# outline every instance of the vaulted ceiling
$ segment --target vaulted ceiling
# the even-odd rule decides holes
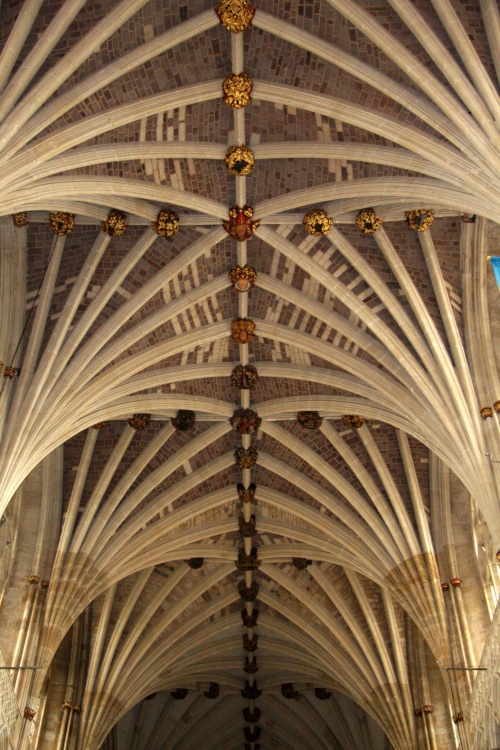
[[[495,542],[500,542],[497,486],[485,452],[498,442],[493,418],[483,423],[479,408],[498,400],[498,374],[489,341],[484,284],[488,220],[499,223],[500,153],[500,22],[496,1],[316,0],[301,3],[259,0],[251,26],[237,34],[224,27],[208,1],[4,2],[0,67],[0,175],[3,297],[2,360],[21,372],[4,380],[2,393],[1,510],[40,461],[50,461],[40,503],[45,526],[36,555],[50,582],[38,654],[47,669],[57,649],[66,649],[75,702],[83,705],[77,748],[99,748],[119,720],[118,749],[253,748],[383,748],[385,734],[396,749],[418,747],[413,708],[421,696],[414,686],[427,654],[449,663],[450,647],[440,579],[458,574],[450,552],[450,480],[455,475],[475,499]],[[254,83],[249,104],[235,109],[223,98],[223,79],[244,72]],[[251,205],[257,224],[240,243],[223,226],[233,205]],[[256,164],[247,176],[231,173],[224,161],[229,146],[249,146]],[[317,207],[334,221],[327,233],[307,234],[301,219]],[[160,209],[177,212],[180,229],[169,238],[154,231]],[[248,265],[258,274],[250,291],[236,291],[228,273]],[[74,231],[55,235],[48,226],[50,211],[75,214]],[[113,238],[100,227],[113,209],[127,216],[127,232]],[[369,206],[384,222],[374,234],[361,232],[355,217]],[[434,222],[423,232],[408,226],[405,211],[433,210]],[[249,390],[233,368],[251,364],[259,377]],[[90,650],[83,675],[68,639]],[[49,490],[59,470],[63,471],[60,507]],[[251,320],[239,341],[232,319]],[[26,211],[26,226],[13,227],[10,215]],[[229,422],[237,409],[252,409],[242,421]],[[174,421],[185,410],[195,413],[195,421]]]

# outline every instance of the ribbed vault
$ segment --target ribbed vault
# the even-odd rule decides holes
[[[3,558],[6,625],[23,620],[17,640],[0,644],[12,663],[41,665],[31,679],[19,673],[15,686],[21,705],[35,705],[39,719],[17,728],[19,742],[56,750],[170,750],[250,748],[405,750],[450,748],[473,737],[474,727],[451,724],[451,712],[466,708],[473,684],[469,674],[448,680],[445,665],[475,661],[482,651],[470,634],[470,605],[457,584],[443,591],[442,581],[461,581],[451,522],[458,495],[473,503],[490,551],[500,547],[499,472],[485,454],[500,455],[497,406],[500,393],[485,292],[486,258],[492,224],[499,221],[500,19],[494,0],[477,3],[328,0],[299,3],[258,2],[251,26],[236,35],[222,26],[211,4],[133,0],[25,2],[3,7],[0,79],[1,347],[5,376],[0,395],[0,510],[7,522],[0,544],[16,546],[29,481],[39,476],[38,531],[28,554],[36,588],[16,616],[10,557]],[[232,205],[252,205],[258,225],[239,242],[222,227]],[[233,108],[224,100],[222,80],[244,71],[254,83],[247,107]],[[256,165],[248,177],[230,173],[223,160],[233,145],[251,147]],[[301,224],[305,213],[320,206],[334,222],[327,232],[309,235]],[[173,237],[159,237],[154,223],[166,208],[178,213],[180,229]],[[128,229],[119,237],[100,230],[112,210],[126,214]],[[49,212],[75,214],[73,232],[50,233]],[[412,231],[404,212],[433,210],[434,222],[424,231]],[[227,274],[248,265],[257,272],[255,284],[241,292]],[[361,232],[355,218],[369,206],[383,222],[376,232]],[[235,318],[254,322],[242,339],[232,325]],[[250,389],[235,370],[258,371]],[[233,422],[239,408],[256,413]]]

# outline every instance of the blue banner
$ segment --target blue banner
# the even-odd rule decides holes
[[[496,278],[497,284],[500,290],[500,257],[498,256],[488,256],[488,257],[490,261]]]

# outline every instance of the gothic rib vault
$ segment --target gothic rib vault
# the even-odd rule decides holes
[[[0,71],[0,357],[4,374],[0,387],[0,644],[2,664],[39,670],[0,670],[0,749],[75,750],[268,750],[449,750],[499,747],[500,619],[495,607],[500,589],[499,437],[500,387],[493,343],[499,318],[488,302],[488,253],[500,255],[500,18],[496,0],[359,0],[269,1],[220,3],[218,16],[209,2],[29,0],[2,4]],[[301,221],[314,208],[325,212],[312,218],[310,235]],[[226,29],[228,9],[245,29]],[[447,668],[487,665],[482,673]],[[161,236],[160,210],[171,212]],[[110,211],[128,225],[112,227]]]

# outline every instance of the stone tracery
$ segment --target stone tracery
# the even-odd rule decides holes
[[[412,95],[399,82],[286,21],[257,9],[252,26],[281,36],[352,73],[365,74],[430,127],[406,127],[350,102],[253,76],[253,99],[358,125],[400,146],[332,143],[256,143],[256,174],[267,160],[316,158],[337,161],[359,159],[427,175],[419,179],[396,175],[336,182],[258,197],[255,213],[262,222],[251,242],[265,248],[271,262],[259,271],[254,294],[226,297],[229,267],[206,271],[226,239],[220,224],[232,202],[246,206],[248,179],[235,174],[229,197],[183,189],[178,183],[162,181],[159,166],[165,153],[191,160],[223,160],[226,146],[143,142],[85,145],[107,133],[110,115],[99,114],[32,141],[69,108],[119,76],[119,66],[110,62],[99,79],[89,77],[39,108],[40,82],[28,89],[27,71],[15,72],[4,94],[0,175],[6,214],[27,210],[28,233],[54,205],[76,215],[76,228],[89,221],[98,227],[115,205],[128,214],[130,228],[144,227],[91,297],[88,292],[116,239],[100,235],[86,251],[86,264],[76,276],[55,319],[48,315],[70,240],[61,235],[54,245],[15,389],[4,391],[3,503],[54,448],[104,420],[104,431],[87,430],[53,570],[35,570],[51,583],[43,638],[29,647],[49,658],[72,626],[75,649],[84,645],[82,617],[94,600],[97,641],[80,693],[70,701],[88,711],[77,747],[99,747],[114,724],[104,695],[118,696],[129,709],[148,693],[189,688],[186,701],[192,700],[193,682],[221,684],[221,713],[231,717],[215,739],[222,747],[241,720],[242,663],[241,634],[240,601],[234,569],[239,509],[249,523],[256,505],[236,500],[235,484],[243,478],[243,494],[250,489],[249,467],[236,468],[228,421],[235,409],[227,390],[236,357],[227,349],[232,316],[256,322],[254,340],[238,348],[240,367],[257,364],[260,378],[251,392],[239,378],[241,409],[249,409],[251,394],[262,420],[256,472],[260,572],[245,570],[244,596],[260,603],[258,666],[277,673],[257,686],[250,670],[247,688],[260,693],[262,745],[282,707],[280,685],[301,685],[303,713],[293,713],[294,735],[281,725],[289,747],[305,747],[298,717],[313,717],[309,702],[319,669],[325,687],[349,696],[379,722],[395,747],[415,748],[422,739],[413,723],[411,700],[419,698],[428,745],[445,713],[428,695],[409,695],[410,677],[424,670],[425,648],[447,659],[452,648],[465,659],[472,656],[470,643],[448,643],[448,629],[468,632],[458,586],[448,590],[453,600],[443,602],[438,569],[456,564],[440,551],[449,548],[450,468],[474,496],[498,547],[498,502],[494,477],[483,455],[493,417],[482,424],[477,401],[494,404],[499,391],[483,323],[473,308],[485,310],[479,284],[487,218],[497,220],[498,159],[494,152],[497,100],[465,40],[454,39],[467,71],[457,71],[456,96],[423,66],[413,68],[424,96]],[[477,340],[466,349],[436,245],[440,223],[465,211],[478,213],[477,224],[460,227],[465,259],[464,315]],[[416,201],[435,207],[435,224],[416,238],[437,302],[433,307],[398,254],[392,236]],[[115,129],[149,118],[156,107],[177,111],[222,99],[219,79],[125,105],[112,114]],[[149,225],[166,203],[183,213],[172,259],[142,281],[134,269],[146,270],[157,239]],[[399,65],[416,62],[367,12],[347,0],[330,2]],[[299,246],[291,228],[319,198],[336,223],[324,244]],[[151,41],[128,54],[144,60],[212,28],[218,22],[212,10],[168,30],[159,48]],[[390,268],[388,284],[348,233],[359,210],[372,203],[385,219],[369,247],[370,257]],[[152,182],[84,174],[88,165],[144,158]],[[97,46],[145,3],[120,3],[84,42]],[[443,508],[428,510],[416,455],[420,441],[429,449],[431,482]],[[155,596],[141,630],[131,627],[121,648],[119,619],[129,622],[132,604]],[[196,431],[188,443],[177,442],[170,419],[184,410],[197,411]],[[422,626],[412,640],[407,663],[397,643],[406,614]],[[233,654],[239,633],[239,649],[221,679],[214,674],[212,642]],[[451,61],[437,38],[423,38],[412,22],[411,28],[433,61]],[[103,472],[83,490],[104,436],[111,442]],[[298,411],[322,414],[317,435],[294,427]],[[153,415],[144,444],[125,420],[146,413]],[[231,38],[232,71],[243,72],[243,34]],[[234,109],[234,139],[245,144],[247,111]],[[455,713],[465,708],[471,685],[458,679]],[[405,481],[398,484],[390,472],[393,453],[400,456]],[[208,562],[188,580],[184,560],[200,557]],[[240,268],[247,265],[246,236],[231,256]],[[272,399],[273,382],[281,378],[293,396]],[[332,725],[311,720],[320,748]],[[194,739],[178,725],[170,739],[181,747]],[[285,653],[294,676],[287,680],[275,668]],[[56,62],[53,92],[71,71]],[[83,598],[75,598],[75,572],[88,586]],[[207,396],[196,385],[211,378],[217,396]],[[182,637],[182,627],[202,634],[196,646]],[[19,678],[16,689],[28,706],[29,683]],[[293,485],[277,491],[272,478],[285,474]],[[26,605],[29,616],[39,610],[38,588]],[[342,416],[360,413],[366,424],[342,424]],[[75,71],[88,55],[81,43],[72,63]],[[6,56],[0,62],[0,79],[6,83],[10,73]],[[231,474],[220,490],[209,483],[223,472]],[[292,570],[293,559],[313,560],[304,570]],[[152,301],[172,285],[168,305]],[[59,729],[69,737],[77,725],[66,719]],[[168,596],[175,601],[168,615],[159,612]],[[340,742],[347,748],[352,727],[344,727]],[[10,368],[15,346],[0,355]],[[448,3],[439,0],[438,13],[449,15]],[[385,444],[378,431],[381,423],[390,433]],[[248,452],[250,434],[237,438]],[[401,3],[401,17],[410,22],[406,3]],[[237,713],[225,707],[237,695]],[[458,569],[448,570],[448,580],[458,579]],[[216,551],[212,539],[224,540]]]

